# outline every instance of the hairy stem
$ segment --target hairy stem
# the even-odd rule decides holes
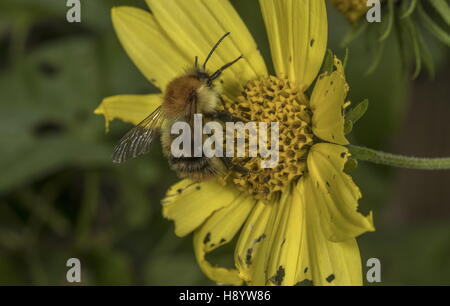
[[[378,151],[372,149],[359,146],[352,145],[348,145],[347,147],[354,158],[359,160],[373,162],[373,163],[397,167],[404,168],[416,169],[425,170],[446,170],[450,169],[450,157],[442,158],[425,158],[411,157],[399,155]]]

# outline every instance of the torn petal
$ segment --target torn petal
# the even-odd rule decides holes
[[[312,122],[313,127],[312,128],[314,134],[318,137],[329,142],[343,145],[348,144],[348,140],[346,139],[344,129],[345,121],[343,113],[344,105],[348,90],[348,86],[345,79],[344,70],[341,61],[335,57],[334,60],[336,71],[329,73],[321,74],[318,78],[311,96],[310,103],[311,109],[313,113]]]
[[[340,242],[333,242],[329,240],[327,234],[324,229],[325,226],[323,217],[317,203],[313,202],[308,196],[309,189],[304,180],[300,180],[296,191],[303,197],[305,205],[306,224],[304,236],[308,257],[308,267],[307,272],[309,275],[307,279],[310,279],[314,285],[323,286],[321,285],[349,286],[362,285],[362,271],[361,258],[356,240],[353,238]],[[303,261],[299,256],[299,263]],[[299,265],[299,268],[303,266]]]
[[[228,206],[217,211],[194,233],[194,248],[197,260],[203,272],[211,279],[219,283],[233,285],[240,285],[242,281],[237,270],[233,269],[228,269],[212,265],[211,263],[206,260],[205,255],[218,247],[231,241],[242,225],[255,205],[255,201],[250,197],[241,196],[235,199],[233,203]]]
[[[197,228],[214,212],[231,204],[239,196],[239,192],[235,188],[223,186],[215,180],[211,180],[199,183],[188,180],[182,180],[171,187],[167,192],[165,197],[162,201],[163,207],[163,216],[175,222],[175,232],[177,236],[185,236]]]
[[[306,273],[303,267],[308,265],[308,256],[305,238],[305,224],[304,205],[302,199],[298,193],[293,193],[291,189],[289,192],[285,192],[281,199],[267,204],[259,202],[246,223],[237,245],[235,257],[236,264],[243,278],[251,285],[294,285],[305,278]]]
[[[151,94],[147,95],[121,95],[108,97],[103,100],[99,106],[95,109],[94,114],[103,115],[105,119],[106,129],[108,131],[109,124],[112,120],[117,119],[137,125],[140,122],[153,112],[157,107],[161,105],[162,97],[160,94]]]
[[[358,212],[358,201],[361,197],[361,192],[350,176],[346,174],[343,170],[349,154],[347,149],[343,146],[324,143],[313,145],[309,153],[307,161],[309,173],[305,178],[306,195],[308,202],[315,203],[323,221],[323,229],[328,239],[335,241],[342,241],[356,237],[367,231],[375,231],[371,214],[365,216]]]
[[[265,203],[260,200],[255,206],[248,218],[240,234],[235,251],[235,264],[239,271],[239,274],[241,278],[251,285],[255,285],[255,278],[259,268],[255,266],[255,257],[260,253],[259,249],[261,248],[262,243],[267,237],[266,231],[267,223],[271,214],[272,209],[275,205]]]

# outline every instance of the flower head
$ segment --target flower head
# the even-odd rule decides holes
[[[175,232],[179,237],[194,233],[194,249],[199,264],[206,275],[216,282],[230,284],[275,285],[294,285],[310,279],[316,285],[362,285],[361,261],[355,237],[365,232],[374,230],[371,215],[365,217],[357,211],[357,201],[362,195],[348,174],[344,173],[344,166],[350,154],[345,146],[348,142],[344,132],[344,111],[348,89],[341,60],[334,58],[334,70],[319,75],[327,44],[327,19],[324,1],[310,0],[279,1],[271,0],[259,0],[268,35],[276,74],[270,75],[251,35],[231,4],[227,0],[209,1],[146,0],[152,13],[135,8],[123,7],[113,9],[113,22],[119,38],[128,54],[145,76],[155,85],[161,89],[198,55],[205,56],[215,41],[225,33],[231,31],[232,37],[220,47],[209,65],[219,67],[242,54],[245,60],[225,71],[221,80],[227,110],[239,117],[263,122],[280,121],[280,164],[274,169],[259,169],[257,157],[243,162],[243,166],[253,171],[247,178],[236,173],[226,185],[215,179],[199,183],[184,179],[169,189],[163,202],[163,215],[175,222]],[[141,96],[120,96],[105,99],[96,111],[108,120],[118,118],[136,124],[159,105],[161,94]],[[205,259],[206,254],[232,240],[238,234],[234,257],[235,269],[227,269],[213,265]],[[311,96],[306,93],[316,79]]]
[[[367,4],[367,0],[331,0],[331,2],[348,20],[352,22],[356,22],[358,20],[367,12],[368,8]]]

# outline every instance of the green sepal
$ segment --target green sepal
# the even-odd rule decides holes
[[[418,0],[413,0],[408,3],[405,1],[402,2],[402,11],[400,17],[402,19],[409,17],[413,14],[417,6],[417,4]]]
[[[350,120],[346,119],[344,125],[344,134],[346,135],[350,133],[352,131],[353,127],[353,122]]]
[[[329,49],[327,49],[327,51],[325,55],[325,59],[324,59],[321,73],[330,73],[333,71],[334,63],[334,53]]]
[[[357,121],[363,117],[367,110],[369,105],[369,100],[367,99],[365,99],[357,105],[348,111],[345,116],[346,121],[348,120],[352,122],[352,124],[356,123]]]
[[[419,16],[423,22],[425,26],[435,37],[448,46],[450,46],[450,35],[435,22],[433,20],[430,16],[427,15],[422,7],[423,6],[419,4],[418,6],[418,10]]]
[[[445,22],[446,24],[450,26],[450,7],[448,3],[444,0],[429,0],[429,1],[436,11],[442,18]]]
[[[357,169],[358,165],[358,160],[354,158],[350,157],[349,157],[344,166],[344,172],[349,173]]]
[[[364,116],[368,108],[369,103],[368,99],[365,99],[357,105],[348,111],[345,115],[344,132],[347,136],[352,130],[355,123]]]
[[[345,54],[343,62],[343,67],[345,71],[346,68],[348,63],[349,53],[349,48],[345,48]]]

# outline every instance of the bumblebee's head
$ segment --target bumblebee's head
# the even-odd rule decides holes
[[[210,80],[211,76],[207,71],[197,66],[199,65],[195,64],[194,68],[189,71],[188,70],[188,74],[193,75],[191,76],[195,77],[201,81],[206,84],[212,84],[212,80]]]
[[[231,34],[228,32],[219,39],[207,56],[201,67],[198,62],[198,57],[195,57],[194,67],[184,75],[173,80],[167,85],[162,109],[167,116],[174,118],[180,117],[200,112],[209,112],[214,111],[220,98],[218,91],[213,84],[214,80],[220,77],[223,71],[241,59],[242,55],[236,59],[224,65],[212,74],[207,72],[206,65],[216,49],[225,37]]]
[[[208,87],[212,87],[212,82],[216,79],[221,75],[223,71],[235,63],[243,57],[242,55],[236,59],[224,65],[216,71],[210,75],[207,71],[206,66],[209,60],[217,48],[224,39],[226,37],[231,34],[228,32],[223,35],[210,51],[205,60],[201,68],[198,63],[198,56],[195,57],[194,68],[193,72],[201,81],[205,82]]]

